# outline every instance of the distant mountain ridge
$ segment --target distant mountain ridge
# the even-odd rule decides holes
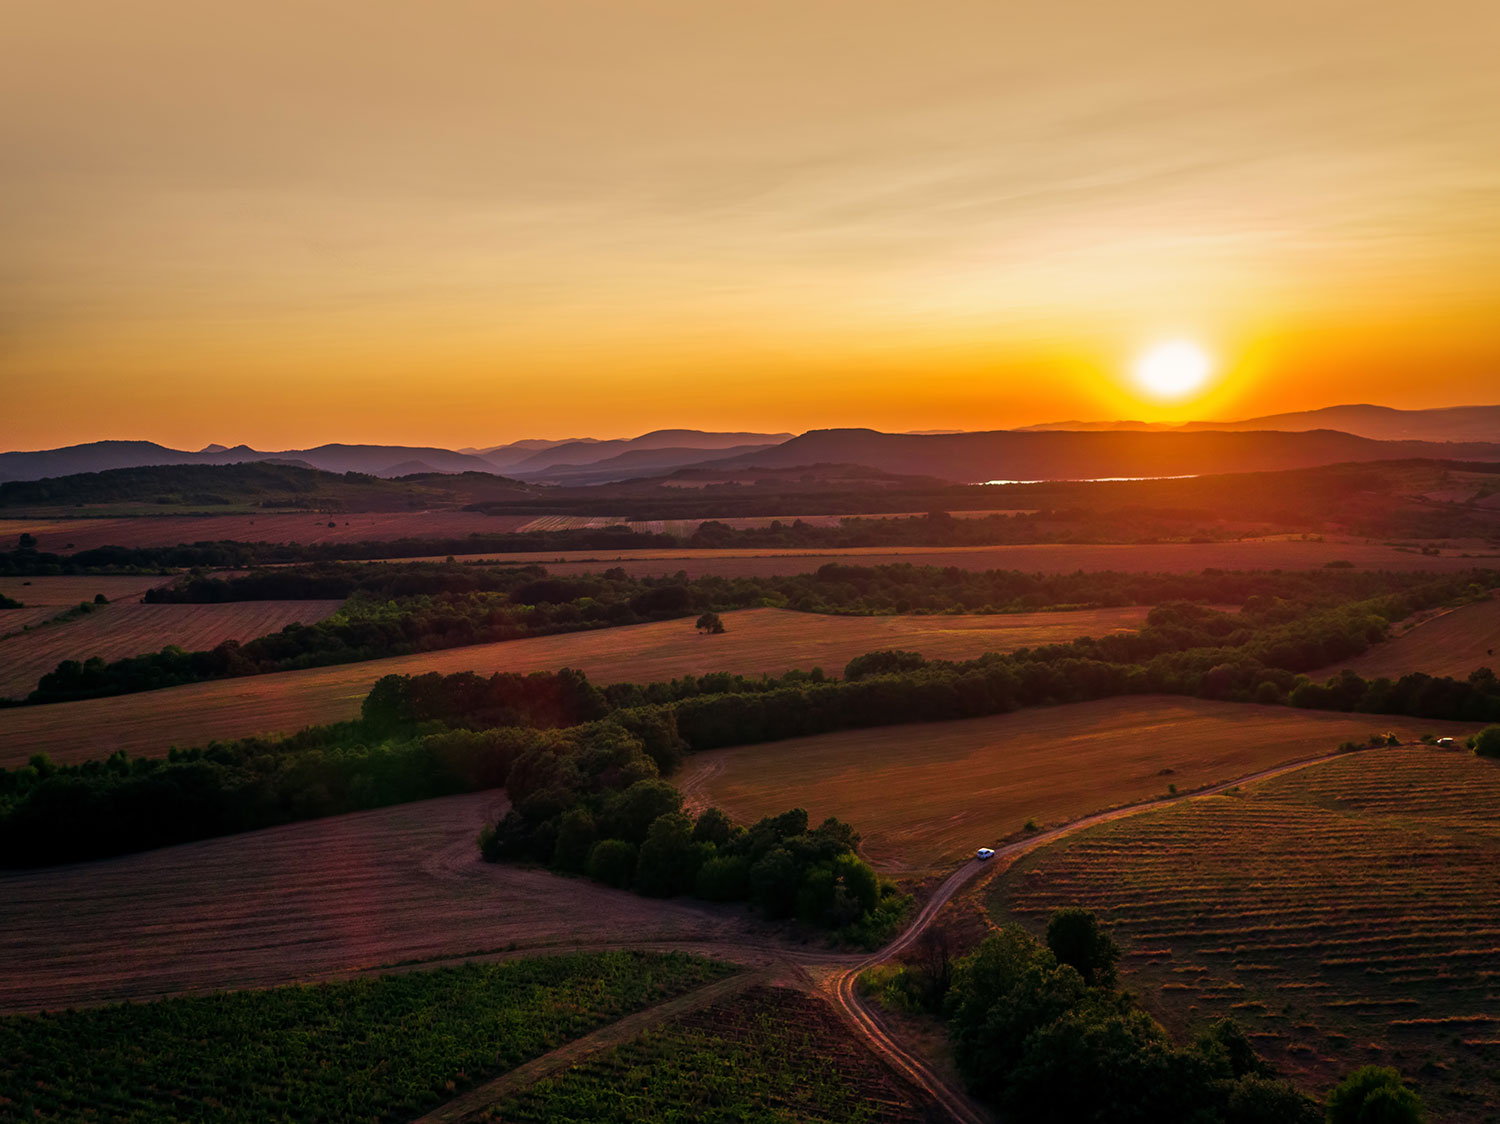
[[[1015,432],[1076,431],[1134,431],[1157,432],[1255,431],[1302,432],[1319,429],[1336,431],[1377,440],[1466,441],[1500,441],[1500,405],[1447,407],[1415,410],[1404,410],[1369,404],[1351,404],[1223,422],[1197,421],[1179,424],[1153,423],[1130,420],[1098,422],[1066,421],[1019,427]]]
[[[1073,480],[1213,474],[1304,468],[1336,463],[1427,458],[1500,462],[1500,442],[1377,441],[1336,431],[1282,432],[993,431],[943,435],[888,434],[866,429],[815,430],[768,450],[708,463],[700,467],[743,468],[752,466],[773,468],[822,463],[851,463],[900,474],[934,476],[960,484],[1000,480]]]
[[[778,445],[792,438],[791,433],[769,434],[742,432],[708,432],[692,430],[667,429],[654,431],[632,439],[596,440],[561,443],[533,452],[523,459],[507,464],[507,473],[523,479],[531,479],[557,466],[566,465],[576,467],[593,464],[621,454],[647,450],[692,449],[724,452],[734,448]]]
[[[674,448],[696,450],[700,459],[786,440],[791,434],[706,433],[693,430],[659,430],[637,438],[600,441],[589,439],[554,443],[530,440],[497,449],[492,456],[431,447],[333,443],[302,450],[260,451],[243,444],[231,447],[213,443],[198,451],[177,450],[149,441],[106,440],[54,449],[0,453],[0,482],[41,479],[117,469],[184,464],[218,465],[264,461],[302,464],[332,473],[355,472],[387,478],[417,472],[455,473],[472,471],[525,476],[527,472],[511,473],[509,465],[526,466],[541,458],[529,471],[540,472],[555,464],[584,465],[630,451]],[[651,472],[685,463],[677,460],[652,467]]]
[[[1500,406],[1469,406],[1409,411],[1365,404],[1349,405],[1228,422],[1190,422],[1179,426],[1133,421],[1056,423],[982,432],[885,433],[868,429],[828,429],[793,435],[664,429],[629,439],[525,440],[483,451],[388,445],[327,444],[304,450],[261,451],[245,446],[209,445],[194,453],[146,441],[103,441],[49,450],[0,453],[0,481],[34,480],[115,469],[184,464],[228,464],[267,461],[303,465],[335,473],[355,472],[388,478],[418,473],[482,472],[539,484],[591,485],[658,476],[681,469],[783,469],[801,465],[851,464],[896,474],[931,476],[962,483],[999,479],[1029,480],[1203,474],[1302,468],[1334,463],[1416,458],[1500,461]]]
[[[510,471],[512,475],[530,482],[545,484],[554,483],[574,486],[617,482],[701,464],[706,460],[705,450],[698,448],[648,448],[632,449],[591,463],[554,465],[547,468],[526,471],[522,465]],[[713,456],[745,456],[773,449],[776,445],[761,444],[736,446],[716,451]]]

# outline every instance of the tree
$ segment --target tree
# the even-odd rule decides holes
[[[680,811],[683,799],[681,793],[669,783],[658,779],[640,780],[610,800],[605,818],[610,835],[635,843],[644,842],[651,826],[659,817]]]
[[[1271,1120],[1281,1124],[1322,1124],[1322,1115],[1314,1101],[1286,1081],[1252,1073],[1241,1077],[1234,1083],[1225,1106],[1224,1117],[1226,1124],[1265,1124]]]
[[[697,619],[696,627],[699,632],[713,635],[724,634],[726,629],[719,615],[713,612],[706,612]]]
[[[695,880],[694,895],[709,901],[735,901],[747,899],[750,892],[750,869],[748,861],[742,857],[718,855],[707,859],[699,869]]]
[[[921,669],[927,664],[925,658],[918,653],[901,650],[888,649],[870,652],[854,658],[846,665],[844,676],[846,680],[853,681],[872,676],[894,674]]]
[[[1474,752],[1479,756],[1493,758],[1500,758],[1500,725],[1492,725],[1480,731],[1474,739]]]
[[[563,813],[558,828],[556,844],[553,856],[553,865],[559,869],[574,872],[585,871],[590,852],[597,839],[597,831],[593,817],[586,807],[575,805]]]
[[[595,844],[588,854],[587,872],[591,878],[616,888],[624,889],[630,886],[636,866],[636,848],[631,843],[617,839],[605,839]]]
[[[749,872],[753,898],[768,917],[774,920],[791,916],[796,910],[801,878],[801,873],[791,854],[785,848],[775,847],[754,864]]]
[[[1115,967],[1120,955],[1118,947],[1102,927],[1094,914],[1082,908],[1073,907],[1056,911],[1049,922],[1046,935],[1047,945],[1059,962],[1073,966],[1090,986],[1110,987],[1115,981]]]
[[[717,807],[708,807],[698,817],[694,827],[693,837],[696,842],[713,844],[720,849],[727,846],[733,834],[734,826],[727,814]]]
[[[660,817],[652,823],[639,852],[636,874],[636,890],[645,896],[670,897],[693,890],[697,872],[699,852],[692,838],[693,820],[683,813],[670,813]]]
[[[1326,1124],[1420,1124],[1425,1118],[1420,1098],[1404,1086],[1399,1072],[1393,1068],[1369,1066],[1356,1070],[1329,1094],[1326,1112]]]

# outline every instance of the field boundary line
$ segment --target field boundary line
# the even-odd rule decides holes
[[[416,1119],[412,1124],[458,1124],[518,1090],[561,1071],[588,1056],[630,1041],[660,1023],[738,995],[758,984],[768,982],[776,972],[772,966],[754,971],[738,973],[640,1011],[629,1014],[590,1033],[556,1048],[460,1095],[439,1108]]]

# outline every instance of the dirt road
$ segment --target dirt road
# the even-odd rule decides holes
[[[1327,754],[1261,771],[1190,794],[1155,800],[1092,815],[997,849],[994,857],[986,861],[971,859],[951,874],[940,886],[905,930],[880,950],[837,971],[826,980],[834,1003],[866,1040],[868,1045],[888,1061],[898,1072],[928,1092],[961,1124],[983,1124],[991,1117],[970,1099],[963,1091],[948,1084],[923,1061],[896,1043],[877,1013],[858,992],[857,980],[862,971],[891,959],[915,943],[957,893],[981,874],[994,872],[1028,852],[1075,833],[1106,823],[1188,800],[1201,799],[1335,759],[1336,754]]]
[[[971,859],[951,873],[898,935],[876,952],[862,956],[777,945],[761,939],[740,937],[718,946],[712,936],[690,950],[746,963],[746,973],[631,1017],[630,1030],[645,1029],[687,1009],[722,999],[768,977],[778,963],[801,968],[803,985],[823,993],[864,1043],[887,1063],[898,1076],[926,1093],[959,1124],[987,1124],[992,1119],[985,1109],[898,1042],[879,1015],[858,992],[858,976],[867,969],[895,957],[916,943],[958,893],[982,875],[994,873],[1025,853],[1094,826],[1190,800],[1196,800],[1333,760],[1337,754],[1325,754],[1249,774],[1193,793],[1153,800],[1088,816],[998,849],[992,860]],[[544,1056],[482,1088],[473,1090],[417,1123],[457,1122],[479,1113],[522,1086],[625,1040],[618,1026],[605,1029]]]

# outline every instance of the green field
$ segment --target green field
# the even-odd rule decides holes
[[[612,951],[462,966],[325,984],[239,992],[0,1019],[0,1058],[4,1058],[0,1121],[215,1122],[230,1124],[408,1121],[468,1088],[629,1013],[733,972],[731,966],[678,954]]]
[[[1500,766],[1464,752],[1405,747],[1357,753],[1235,793],[1194,801],[1091,829],[1026,857],[997,880],[992,906],[996,920],[1019,920],[1038,930],[1058,906],[1081,905],[1097,913],[1124,948],[1125,981],[1154,1013],[1179,1032],[1225,1014],[1241,1022],[1266,1060],[1307,1088],[1321,1092],[1360,1064],[1393,1065],[1417,1086],[1437,1121],[1475,1123],[1500,1119],[1500,786]]]
[[[788,988],[758,987],[731,1001],[691,1014],[646,1033],[630,1043],[581,1062],[560,1075],[537,1082],[501,1104],[486,1120],[493,1124],[584,1124],[650,1121],[654,1124],[774,1124],[863,1124],[868,1121],[907,1124],[943,1119],[856,1039],[825,1001]]]

